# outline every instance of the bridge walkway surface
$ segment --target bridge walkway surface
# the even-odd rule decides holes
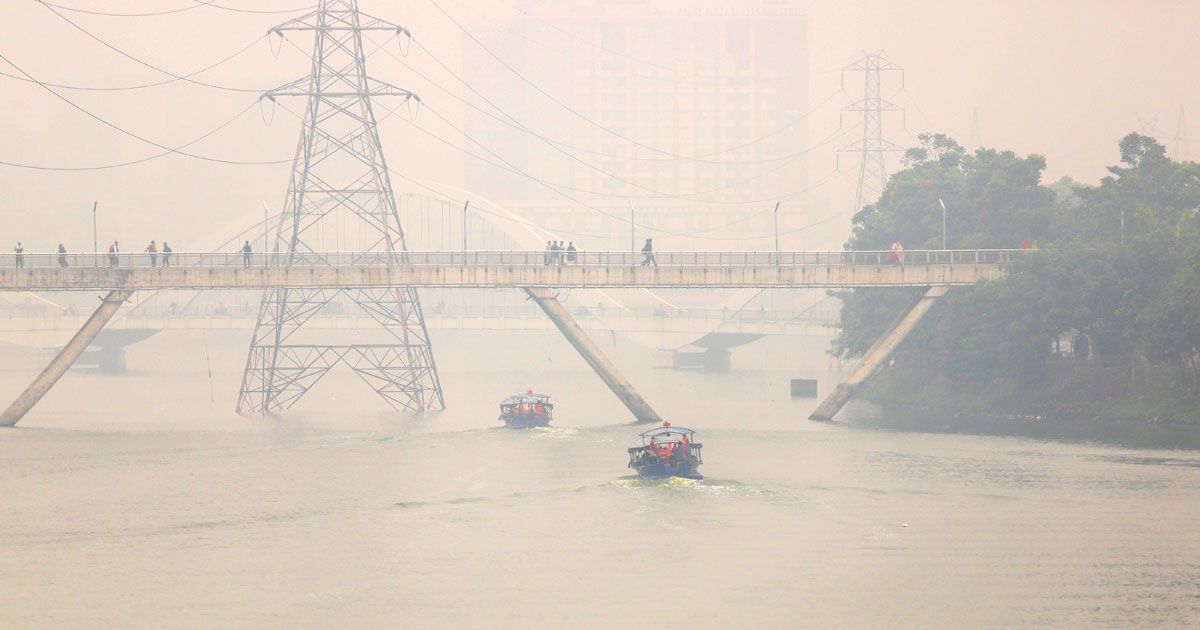
[[[640,252],[578,252],[574,261],[553,259],[541,251],[422,251],[384,255],[377,252],[310,252],[286,261],[276,254],[172,253],[168,261],[162,254],[119,254],[115,259],[106,254],[23,254],[22,267],[8,266],[0,270],[0,291],[25,291],[211,289],[426,287],[451,288],[789,288],[912,287],[969,285],[1003,276],[1005,265],[1020,254],[1019,250],[905,251],[903,262],[891,259],[891,252],[659,252],[648,262]]]

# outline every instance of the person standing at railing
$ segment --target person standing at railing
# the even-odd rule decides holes
[[[24,268],[24,248],[21,242],[18,242],[14,248],[15,260],[15,264],[16,268]]]
[[[643,247],[641,250],[644,256],[642,263],[643,266],[652,265],[657,267],[657,263],[653,251],[652,239],[647,238]]]
[[[577,259],[577,249],[573,243],[574,242],[569,242],[566,251],[566,260],[567,264],[575,264]]]
[[[552,259],[554,246],[553,241],[547,241],[546,248],[544,254],[544,265],[547,266],[551,265]]]
[[[172,251],[168,243],[164,241],[162,248],[163,267],[170,267],[170,263]]]
[[[114,241],[108,249],[108,258],[109,266],[114,268],[119,266],[119,241]]]
[[[250,244],[248,240],[246,240],[240,251],[242,252],[243,256],[243,267],[248,269],[251,265],[252,255],[252,249]]]
[[[148,253],[150,262],[152,268],[157,267],[158,249],[155,241],[151,240],[148,246],[145,248],[144,253]]]
[[[61,268],[66,268],[69,266],[66,254],[68,253],[63,243],[60,242],[57,247],[58,259],[58,263]]]

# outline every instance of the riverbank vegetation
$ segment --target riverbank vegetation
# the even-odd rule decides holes
[[[948,136],[922,133],[919,146],[905,152],[904,169],[894,175],[877,203],[865,207],[855,216],[847,250],[884,250],[897,241],[907,249],[941,249],[944,203],[948,248],[1027,249],[1011,263],[1008,276],[975,287],[955,289],[941,300],[895,355],[895,363],[875,386],[876,394],[917,402],[923,400],[996,411],[1007,404],[1014,412],[1112,416],[1200,423],[1200,164],[1172,160],[1156,140],[1132,133],[1119,141],[1120,160],[1099,183],[1085,184],[1065,179],[1049,185],[1043,182],[1044,157],[990,149],[969,152]],[[843,330],[831,351],[842,358],[857,358],[912,303],[913,291],[866,289],[843,292]]]

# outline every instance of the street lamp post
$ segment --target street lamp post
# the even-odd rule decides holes
[[[636,264],[637,255],[636,238],[635,208],[630,200],[629,204],[630,214],[630,233],[631,255],[632,264]]]
[[[779,228],[778,217],[780,205],[781,202],[777,202],[774,208],[774,215],[773,219],[774,227],[774,240],[776,257],[778,257],[780,252],[779,237]]]
[[[946,212],[947,210],[943,200],[939,197],[938,201],[942,211],[942,249],[947,251],[947,223],[946,219],[947,215]]]
[[[92,213],[93,215],[93,265],[98,267],[98,244],[97,221],[98,200],[94,202]]]
[[[470,200],[468,199],[465,203],[462,212],[463,221],[462,232],[462,249],[464,257],[464,261],[463,264],[465,264],[466,253],[468,246],[467,226],[468,220],[468,212]]]

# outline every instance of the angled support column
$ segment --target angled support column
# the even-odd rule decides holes
[[[638,422],[661,422],[661,418],[604,354],[567,310],[557,299],[554,291],[541,288],[524,288],[525,293],[538,304],[559,330],[612,391],[633,414]]]
[[[930,310],[937,299],[945,295],[949,291],[949,286],[931,286],[924,291],[909,310],[895,321],[892,325],[869,349],[832,393],[809,416],[809,420],[830,421],[850,399],[859,387],[869,379],[879,367],[903,341],[919,322]]]
[[[128,290],[113,290],[104,298],[100,305],[68,343],[62,348],[50,363],[0,417],[0,427],[13,427],[41,400],[85,350],[133,292]]]

